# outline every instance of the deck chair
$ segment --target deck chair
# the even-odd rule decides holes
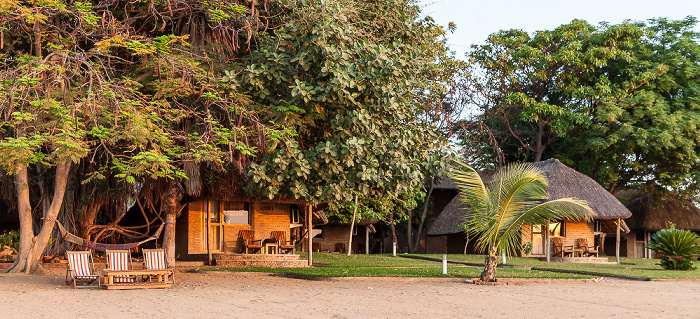
[[[563,240],[565,240],[561,237],[553,237],[550,239],[552,244],[551,249],[551,256],[554,257],[563,257],[567,254],[569,254],[573,255],[574,249],[573,251],[573,246],[564,246],[563,244]]]
[[[66,257],[68,262],[68,266],[66,276],[66,284],[73,284],[74,288],[81,288],[92,287],[93,282],[97,281],[98,287],[101,287],[99,276],[94,269],[94,264],[91,251],[66,251]],[[79,287],[78,282],[86,284]]]
[[[239,238],[242,242],[244,246],[244,250],[246,254],[249,254],[249,251],[253,251],[257,250],[258,252],[262,253],[262,240],[254,240],[254,234],[252,230],[239,230]]]
[[[151,270],[168,270],[168,277],[169,275],[173,284],[175,283],[174,276],[174,268],[167,266],[164,249],[142,249],[144,260],[144,269]],[[149,280],[154,276],[146,276]],[[166,280],[167,283],[167,277]]]
[[[583,238],[577,238],[576,241],[580,249],[582,249],[582,256],[590,256],[595,255],[597,258],[599,253],[598,246],[589,246],[587,242],[587,239]]]
[[[286,232],[282,231],[272,231],[270,236],[274,239],[278,246],[278,252],[285,252],[289,253],[291,251],[293,255],[295,252],[295,246],[293,242],[291,241],[287,241],[286,238]]]
[[[133,269],[130,253],[128,250],[106,250],[107,266],[109,270],[129,270]],[[114,277],[114,282],[135,282],[136,276],[132,275],[118,275]]]

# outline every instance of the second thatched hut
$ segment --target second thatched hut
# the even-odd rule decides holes
[[[585,238],[590,246],[602,244],[605,234],[617,234],[619,224],[620,232],[626,233],[630,231],[622,220],[631,216],[631,212],[616,198],[591,178],[574,170],[555,159],[551,159],[531,164],[542,170],[548,178],[550,199],[556,199],[572,197],[588,201],[596,215],[592,222],[585,222],[568,220],[554,221],[548,225],[530,225],[524,232],[523,242],[531,242],[532,248],[527,256],[540,257],[547,257],[549,237],[561,237],[565,246],[576,246],[578,238]],[[428,236],[446,236],[445,253],[475,252],[469,245],[462,224],[470,212],[457,195],[443,210],[428,231]]]

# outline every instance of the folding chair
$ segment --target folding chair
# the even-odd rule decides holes
[[[129,270],[133,269],[130,253],[128,250],[107,250],[105,251],[107,258],[107,266],[109,270],[116,270],[120,271],[125,270]],[[114,278],[114,282],[135,282],[136,276],[132,275],[115,275]]]
[[[91,251],[66,251],[66,257],[68,261],[68,266],[66,276],[66,284],[73,284],[75,289],[80,288],[93,287],[91,283],[97,281],[98,287],[101,287],[99,276],[94,270],[94,264]],[[86,283],[84,286],[78,287],[77,282]],[[68,278],[70,275],[71,279]]]
[[[168,274],[171,279],[173,284],[175,283],[174,276],[174,268],[167,266],[164,249],[142,249],[144,260],[144,268],[150,270],[168,270]],[[148,276],[149,280],[150,280],[152,276]],[[167,283],[167,277],[166,280]]]

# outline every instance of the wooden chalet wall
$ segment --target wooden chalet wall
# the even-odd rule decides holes
[[[563,237],[563,246],[572,246],[576,248],[578,247],[575,239],[582,238],[587,239],[588,244],[589,246],[594,245],[595,239],[593,228],[593,223],[575,222],[565,222],[565,233]],[[528,226],[524,226],[523,231],[522,241],[523,243],[532,241],[532,236]],[[544,249],[546,252],[546,245]],[[541,254],[536,256],[542,256]]]
[[[314,245],[318,245],[319,250],[334,252],[336,251],[335,247],[336,243],[343,243],[347,248],[350,229],[350,224],[325,224],[322,229],[321,237],[317,237],[313,238]],[[361,245],[363,248],[365,244],[365,236],[366,226],[354,226],[357,227],[357,235],[353,235],[353,251],[357,251]],[[371,238],[372,234],[370,234]]]
[[[259,203],[253,202],[247,203],[248,217],[248,224],[230,224],[224,223],[225,218],[223,212],[229,210],[246,210],[245,202],[220,201],[220,220],[219,229],[222,238],[221,249],[215,249],[216,245],[212,245],[212,253],[243,253],[242,243],[238,239],[240,230],[253,230],[255,240],[269,239],[272,231],[285,231],[288,241],[290,237],[290,204],[267,202]],[[176,254],[180,260],[204,260],[207,254],[206,229],[207,199],[188,202],[186,209],[177,220],[176,231]]]

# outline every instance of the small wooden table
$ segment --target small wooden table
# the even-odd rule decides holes
[[[277,244],[275,243],[265,243],[263,253],[266,254],[277,254]]]
[[[103,274],[104,278],[103,285],[106,289],[127,289],[150,288],[170,288],[171,283],[167,282],[168,274],[170,270],[166,269],[160,270],[139,269],[135,270],[116,270],[104,269]],[[125,275],[132,276],[138,276],[147,275],[156,276],[157,280],[154,282],[114,282],[114,276],[123,276]]]

